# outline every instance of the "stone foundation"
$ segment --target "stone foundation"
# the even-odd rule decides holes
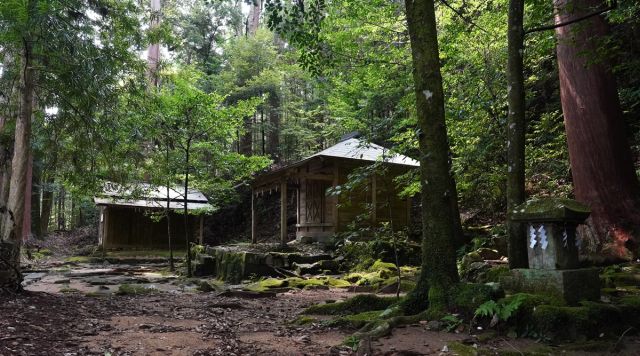
[[[0,292],[17,292],[21,290],[22,275],[19,271],[19,266],[20,250],[19,246],[11,242],[4,242],[0,242]]]
[[[506,276],[501,279],[501,282],[506,289],[511,290],[539,294],[549,294],[564,299],[568,304],[573,305],[577,304],[580,300],[587,300],[596,301],[600,300],[600,287],[599,270],[596,268],[585,268],[581,269],[552,270],[538,269],[515,269],[511,271],[511,276]]]
[[[330,260],[332,256],[325,254],[318,254],[302,252],[287,252],[261,251],[255,246],[228,245],[226,246],[206,247],[204,253],[198,257],[194,274],[199,275],[215,275],[216,277],[229,283],[238,283],[251,277],[282,276],[276,272],[276,268],[282,268],[291,270],[295,268],[294,264],[309,264],[324,260]]]

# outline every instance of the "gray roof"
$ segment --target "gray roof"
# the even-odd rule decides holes
[[[412,166],[420,166],[419,162],[413,159],[403,155],[393,153],[388,149],[374,143],[368,143],[355,138],[350,138],[315,154],[308,158],[324,156],[325,157],[333,157],[353,159],[369,161],[382,161],[388,163],[398,164]]]
[[[136,207],[151,208],[166,208],[167,200],[167,190],[166,186],[156,186],[145,183],[138,183],[128,187],[123,186],[116,183],[108,182],[104,185],[103,193],[99,196],[93,198],[96,205],[110,205]],[[194,189],[190,189],[187,194],[187,210],[212,209],[212,206],[208,203],[208,199],[199,191]],[[168,196],[170,208],[174,210],[184,209],[184,192],[183,188],[177,187],[170,187]]]

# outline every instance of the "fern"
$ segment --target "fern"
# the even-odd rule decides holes
[[[499,321],[507,321],[519,308],[524,300],[524,296],[520,295],[506,302],[504,299],[498,302],[491,300],[484,303],[477,308],[475,312],[475,317],[491,317],[490,327],[494,327]]]

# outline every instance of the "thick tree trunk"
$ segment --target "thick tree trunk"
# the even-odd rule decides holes
[[[528,268],[528,261],[525,233],[523,224],[512,221],[509,217],[516,207],[524,202],[525,198],[525,97],[523,63],[524,37],[523,23],[524,7],[524,0],[511,0],[509,5],[508,24],[508,52],[507,75],[508,85],[507,89],[509,110],[508,114],[507,141],[507,220],[509,268]]]
[[[253,0],[250,9],[249,15],[247,21],[247,36],[254,36],[259,28],[260,18],[262,10],[263,0]]]
[[[640,190],[627,137],[614,76],[609,65],[610,58],[601,58],[602,48],[609,30],[603,16],[594,16],[580,22],[556,28],[558,62],[561,100],[565,123],[574,188],[576,199],[589,205],[593,211],[583,234],[585,251],[603,256],[628,259],[637,254],[637,240],[640,224]],[[556,11],[555,24],[563,23],[605,6],[602,0],[553,0]]]
[[[422,222],[423,226],[422,261],[421,274],[418,283],[410,299],[414,305],[408,309],[420,309],[428,304],[429,308],[435,312],[444,311],[447,307],[448,299],[447,294],[450,287],[458,281],[455,252],[456,224],[460,225],[459,216],[455,214],[457,203],[455,184],[450,172],[450,153],[445,120],[444,99],[440,66],[434,5],[433,0],[406,0],[407,20],[412,52],[414,85],[416,95],[421,171]]]
[[[10,183],[11,187],[7,204],[8,212],[6,221],[3,227],[2,236],[2,250],[0,254],[2,262],[0,269],[0,289],[19,290],[22,278],[19,270],[19,258],[22,236],[25,201],[25,195],[30,145],[31,121],[33,112],[34,84],[34,74],[31,60],[32,56],[31,52],[32,48],[30,42],[26,41],[21,56],[21,106],[15,129],[14,153],[12,161],[12,171]]]

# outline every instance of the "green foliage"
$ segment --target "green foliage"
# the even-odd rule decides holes
[[[444,328],[447,332],[451,332],[453,331],[460,326],[463,322],[462,318],[461,320],[457,315],[452,314],[448,314],[441,318],[441,320],[444,324]]]
[[[506,321],[515,313],[522,304],[526,297],[523,295],[517,295],[516,297],[509,299],[502,299],[499,301],[490,300],[480,305],[476,310],[473,317],[487,317],[491,318],[491,326],[494,326],[497,322]]]

